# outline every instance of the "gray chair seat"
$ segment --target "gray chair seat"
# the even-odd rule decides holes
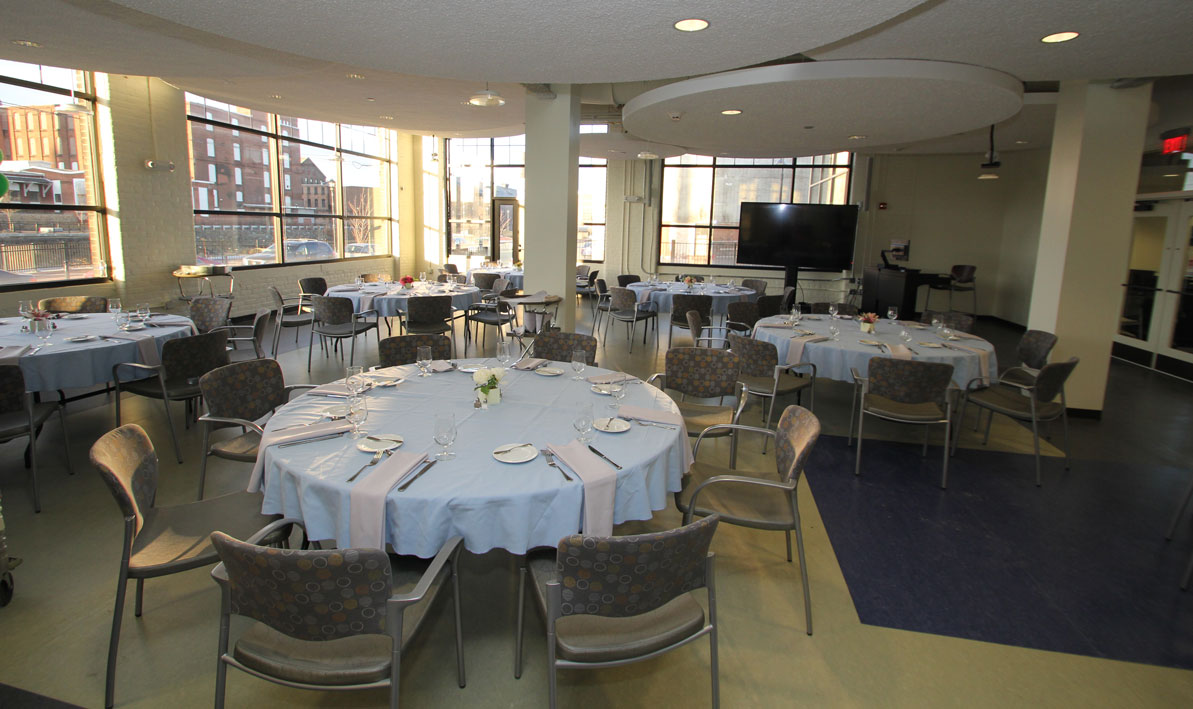
[[[168,507],[154,507],[144,510],[144,525],[133,541],[129,570],[131,576],[144,578],[173,573],[216,563],[218,558],[209,538],[212,531],[217,530],[247,538],[277,517],[259,513],[262,499],[259,494],[240,492],[191,503]]]
[[[903,403],[871,393],[866,395],[865,402],[865,411],[873,414],[895,418],[906,421],[920,421],[925,422],[945,420],[945,413],[934,403],[929,402],[917,403]]]
[[[1014,367],[1004,372],[999,378],[999,382],[1009,384],[1027,386],[1027,387],[1034,386],[1036,382],[1036,375],[1029,371],[1021,367]]]
[[[434,322],[414,322],[416,323],[407,322],[405,326],[406,332],[410,334],[439,334],[451,330],[451,325],[444,321],[436,321]],[[473,317],[474,320],[479,320],[480,318]]]
[[[730,406],[724,406],[695,404],[681,401],[676,403],[683,417],[689,436],[696,436],[710,426],[733,423],[735,410]],[[709,437],[730,435],[730,430],[710,432]]]
[[[486,310],[484,311],[475,311],[469,315],[469,319],[474,322],[493,325],[503,325],[511,321],[513,318],[512,314],[508,312],[500,312],[493,310]]]
[[[193,380],[166,379],[165,388],[167,398],[174,400],[200,397],[201,393],[197,377]],[[138,395],[160,399],[162,395],[162,388],[159,376],[153,376],[148,378],[122,382],[121,389]]]
[[[969,401],[977,403],[993,411],[1015,418],[1031,420],[1031,401],[1030,397],[1023,395],[1020,390],[1010,387],[995,386],[990,388],[969,392],[968,397]],[[1063,410],[1063,405],[1058,401],[1038,402],[1036,410],[1038,419],[1045,420],[1059,417]]]
[[[0,440],[5,440],[19,436],[27,436],[28,428],[28,417],[24,410],[0,413]],[[42,402],[33,404],[33,414],[34,426],[40,426],[52,415],[57,411],[58,405],[52,403]]]
[[[796,522],[789,495],[772,487],[765,487],[744,482],[722,481],[711,485],[701,491],[698,504],[693,514],[700,516],[719,514],[724,522],[753,528],[785,530],[794,528]],[[683,489],[674,496],[677,509],[686,514],[689,510],[691,497],[695,489],[711,477],[722,475],[741,477],[750,477],[736,470],[697,461],[683,480]],[[772,478],[768,482],[778,482]]]
[[[314,330],[314,334],[325,335],[335,337],[350,337],[356,334],[360,334],[376,328],[376,323],[358,320],[354,323],[350,322],[335,324],[331,324],[322,322],[317,324]]]
[[[749,393],[756,394],[770,395],[774,386],[774,377],[743,374],[739,375],[739,380],[746,388]],[[779,377],[777,395],[794,393],[810,386],[813,380],[809,377],[784,374]]]
[[[657,317],[657,312],[650,310],[615,310],[609,309],[608,312],[616,319],[622,321],[638,321],[645,320]]]
[[[299,327],[312,324],[313,316],[309,311],[304,313],[290,314],[283,314],[280,319],[282,327]]]
[[[251,429],[246,432],[232,438],[217,441],[211,445],[211,452],[221,457],[240,462],[252,462],[256,461],[261,438],[260,434]]]
[[[665,648],[691,636],[703,628],[705,621],[704,608],[689,594],[684,594],[653,610],[633,617],[609,617],[590,615],[571,615],[560,618],[556,623],[556,652],[559,659],[580,662],[607,662],[637,657]],[[536,590],[536,598],[541,610],[546,613],[546,584],[557,577],[555,553],[553,549],[549,554],[533,557],[528,562]]]

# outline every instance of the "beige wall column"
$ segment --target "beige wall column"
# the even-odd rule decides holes
[[[1151,84],[1131,89],[1113,89],[1107,84],[1075,81],[1062,82],[1057,108],[1028,323],[1029,328],[1055,332],[1059,341],[1051,357],[1055,361],[1078,355],[1082,360],[1065,389],[1070,408],[1102,411],[1113,336],[1117,328],[1123,278],[1129,254],[1132,216],[1151,95]]]
[[[526,163],[525,174],[526,192],[524,240],[525,291],[543,290],[564,297],[557,324],[565,331],[575,331],[575,313],[571,306],[575,280],[580,103],[578,89],[570,85],[551,85],[557,97],[549,100],[528,96],[526,100]]]

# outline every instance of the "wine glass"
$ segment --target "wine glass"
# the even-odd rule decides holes
[[[364,390],[365,384],[362,366],[348,366],[345,370],[345,387],[351,396],[355,396],[360,394]]]
[[[420,282],[425,284],[427,280],[426,272],[420,272],[419,275],[419,280]]]
[[[441,446],[442,450],[435,456],[437,460],[452,460],[455,456],[450,449],[457,435],[456,425],[453,413],[441,413],[435,415],[434,426],[434,441]]]
[[[497,343],[496,358],[503,368],[507,368],[512,358],[508,341],[502,340]]]
[[[890,320],[892,324],[897,320],[899,310],[897,306],[889,306],[887,312],[887,316],[888,320]]]
[[[47,319],[36,319],[31,321],[31,325],[34,332],[40,341],[39,346],[44,347],[51,346],[50,338],[52,333],[52,323]]]
[[[833,341],[838,341],[839,339],[840,330],[836,323],[834,322],[829,326],[828,331],[830,336]]]
[[[932,317],[931,325],[934,331],[939,335],[941,332],[943,324],[939,317]]]
[[[835,319],[838,313],[838,305],[835,303],[830,303],[828,306],[828,313],[831,318]]]
[[[591,404],[586,403],[580,405],[577,409],[576,415],[573,421],[573,426],[578,433],[577,439],[582,443],[586,443],[592,440],[593,418],[593,410]]]
[[[940,336],[944,339],[949,340],[954,338],[954,334],[951,328],[946,325],[942,325],[940,331]]]
[[[586,353],[582,350],[576,350],[572,352],[571,361],[571,365],[576,374],[571,379],[577,381],[584,379],[582,373],[586,366]]]
[[[419,377],[425,377],[430,376],[429,370],[432,360],[432,348],[429,346],[420,346],[417,348],[416,363],[420,371]]]
[[[363,438],[366,434],[358,427],[367,420],[368,415],[367,398],[360,396],[353,396],[348,399],[348,410],[346,418],[352,427],[350,437],[354,439]]]
[[[150,310],[150,305],[142,303],[137,306],[137,317],[143,322],[149,320]]]
[[[33,309],[32,301],[28,300],[20,300],[18,304],[18,314],[23,318],[28,318]]]
[[[121,299],[117,298],[109,298],[108,303],[108,312],[112,314],[114,319],[116,315],[122,311]]]

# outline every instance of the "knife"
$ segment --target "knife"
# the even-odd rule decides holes
[[[343,431],[330,434],[280,444],[276,447],[287,447],[337,438],[343,435],[349,431]]]
[[[396,491],[401,492],[406,489],[422,475],[428,470],[435,465],[439,461],[436,459],[431,459],[416,473],[407,481],[398,487]]]
[[[588,445],[589,450],[607,462],[611,465],[618,470],[623,470],[622,466],[619,465],[610,459],[598,450],[592,445]]]

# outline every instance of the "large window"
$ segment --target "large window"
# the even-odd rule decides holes
[[[782,202],[828,204],[847,204],[851,169],[851,153],[842,152],[814,157],[761,159],[745,158],[718,158],[690,155],[667,159],[664,164],[659,259],[659,264],[736,266],[740,202]]]
[[[105,223],[94,153],[94,101],[87,72],[0,60],[0,171],[8,181],[7,191],[0,195],[0,287],[36,283],[107,277],[107,247],[104,228]],[[59,105],[69,104],[72,88],[76,102],[91,109],[91,114],[56,110]]]
[[[397,214],[392,213],[392,185],[395,172],[389,131],[373,127],[345,125],[272,114],[214,101],[187,93],[191,145],[192,181],[197,258],[201,264],[258,265],[390,254]]]

